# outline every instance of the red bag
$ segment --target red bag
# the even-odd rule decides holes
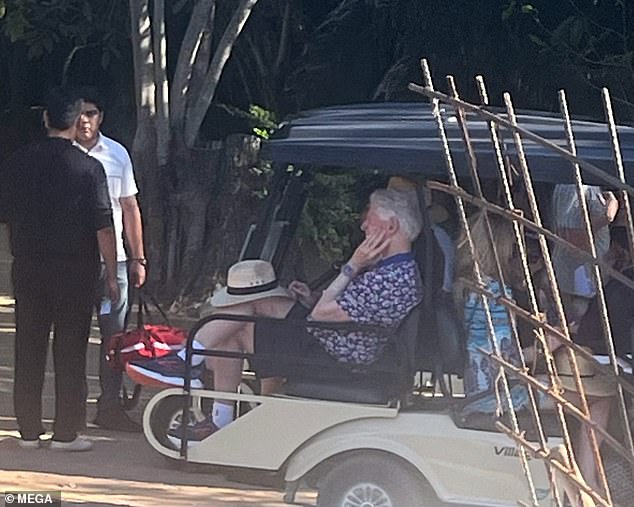
[[[117,333],[110,337],[107,348],[106,359],[109,366],[117,371],[124,371],[126,363],[131,361],[152,359],[163,356],[183,348],[188,334],[182,329],[170,325],[167,317],[156,301],[152,299],[153,304],[165,320],[165,325],[144,324],[144,315],[148,315],[148,309],[140,293],[139,296],[137,322],[136,329]]]
[[[109,340],[106,358],[110,367],[118,371],[124,371],[126,363],[136,360],[152,359],[163,356],[183,348],[187,337],[186,332],[178,328],[166,325],[159,325],[145,324],[142,328],[138,328],[128,331],[115,334]]]

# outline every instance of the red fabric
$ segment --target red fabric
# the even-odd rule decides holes
[[[183,348],[187,337],[185,330],[170,326],[146,324],[143,328],[135,329],[115,334],[109,340],[106,358],[110,367],[119,371],[123,371],[127,362],[137,360],[152,359],[163,356]]]

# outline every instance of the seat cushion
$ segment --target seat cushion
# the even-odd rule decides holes
[[[356,378],[330,380],[305,378],[301,379],[291,379],[285,384],[284,393],[288,395],[332,401],[338,401],[373,404],[387,404],[399,394],[398,383],[386,377],[382,379],[371,379],[366,376]]]

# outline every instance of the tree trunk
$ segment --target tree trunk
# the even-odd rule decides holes
[[[263,202],[255,194],[267,184],[267,177],[250,170],[258,163],[260,140],[253,136],[235,135],[228,138],[222,147],[215,149],[201,149],[188,152],[192,164],[187,182],[175,199],[170,225],[171,236],[176,241],[170,250],[174,265],[172,283],[180,298],[190,295],[199,298],[219,280],[223,278],[229,265],[238,259],[248,225],[255,222]]]
[[[186,117],[184,138],[187,146],[193,146],[201,126],[215,93],[220,77],[231,54],[233,47],[251,12],[258,0],[241,0],[226,28],[215,52],[204,81],[201,93],[190,101]]]
[[[169,155],[169,136],[170,132],[169,123],[169,91],[167,75],[167,46],[165,26],[164,0],[154,0],[154,13],[152,22],[153,30],[154,78],[156,97],[156,119],[155,123],[156,133],[156,147],[157,159],[159,166],[164,166],[167,164]]]
[[[147,257],[150,263],[149,276],[151,281],[156,282],[162,278],[162,257],[164,212],[162,195],[166,195],[162,187],[159,166],[156,154],[156,134],[154,120],[156,115],[154,73],[148,0],[130,0],[131,33],[135,81],[135,93],[137,124],[132,150],[132,157],[139,182]]]
[[[166,71],[164,0],[129,0],[135,81],[137,124],[132,153],[139,178],[145,228],[146,249],[153,269],[149,272],[153,281],[165,281],[179,293],[188,292],[205,268],[205,248],[216,247],[208,243],[218,216],[209,213],[217,200],[223,200],[223,170],[230,171],[207,151],[202,152],[194,146],[200,127],[214,96],[217,85],[236,40],[258,0],[240,0],[218,43],[210,63],[211,37],[214,26],[216,0],[197,0],[175,68],[172,89],[168,90]],[[236,224],[238,232],[223,229],[231,240],[230,257],[234,260],[241,244],[244,227]],[[241,203],[235,196],[222,207],[221,217],[234,219],[242,214],[233,212]],[[151,19],[149,13],[150,4],[155,8]],[[253,197],[247,192],[247,202]],[[254,163],[249,155],[249,165]],[[237,233],[241,240],[234,240]],[[249,166],[242,168],[248,173]]]
[[[185,110],[190,87],[190,80],[192,76],[192,66],[198,59],[201,49],[208,48],[210,36],[213,28],[215,8],[215,0],[199,0],[195,5],[181,45],[174,73],[170,99],[172,123],[173,128],[183,130]]]

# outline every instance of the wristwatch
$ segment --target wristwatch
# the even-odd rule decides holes
[[[341,272],[344,276],[352,278],[355,274],[355,270],[350,264],[346,263],[341,268]]]

